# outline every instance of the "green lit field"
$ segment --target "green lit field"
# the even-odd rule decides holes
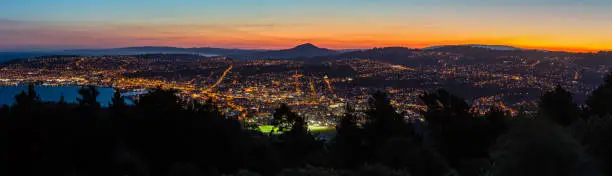
[[[336,131],[335,127],[331,126],[309,126],[309,130],[312,134],[316,134],[328,136],[335,136]]]
[[[336,130],[334,127],[330,126],[309,126],[309,131],[314,134],[328,135],[333,134],[337,131]],[[271,125],[261,125],[263,126],[259,126],[258,129],[259,131],[265,134],[269,134],[272,130],[277,131],[277,130],[278,129]],[[275,132],[275,134],[280,134],[283,132]]]
[[[272,131],[275,130],[275,132],[277,128],[273,127],[275,126],[269,125],[261,125],[263,126],[259,126],[258,129],[261,133],[268,134]]]

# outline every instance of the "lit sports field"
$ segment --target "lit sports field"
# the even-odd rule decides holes
[[[335,134],[336,130],[335,127],[331,126],[309,126],[308,128],[311,133],[315,134],[319,134],[326,135]],[[270,125],[262,125],[264,126],[259,126],[258,130],[263,133],[265,134],[269,134],[272,130],[275,130],[276,131],[275,127]],[[275,132],[275,134],[280,134],[283,132]]]

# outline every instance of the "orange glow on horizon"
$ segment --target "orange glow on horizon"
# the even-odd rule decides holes
[[[510,26],[499,26],[457,25],[449,24],[430,27],[394,26],[370,24],[365,26],[353,23],[343,23],[339,21],[322,23],[315,25],[298,25],[280,24],[276,25],[214,24],[140,24],[134,23],[90,24],[36,25],[31,29],[27,28],[28,33],[22,32],[23,28],[16,28],[19,32],[7,40],[7,45],[37,46],[41,47],[50,46],[76,46],[82,48],[107,48],[137,46],[209,47],[252,49],[284,49],[305,43],[312,43],[320,47],[334,49],[365,49],[379,47],[391,47],[395,46],[413,48],[423,48],[431,46],[469,44],[505,45],[529,49],[538,49],[556,51],[579,52],[596,52],[602,50],[612,50],[612,34],[599,32],[604,29],[572,29],[565,31],[556,31],[546,28],[528,30]],[[31,37],[40,29],[44,29],[45,38]]]
[[[358,27],[350,25],[342,26],[332,25],[330,26],[292,26],[267,29],[238,28],[233,30],[229,30],[215,26],[175,26],[155,28],[155,31],[130,30],[122,34],[128,37],[147,37],[156,39],[151,41],[139,41],[139,45],[159,45],[185,47],[216,47],[254,49],[284,49],[305,43],[312,43],[320,47],[334,49],[365,49],[379,47],[391,47],[395,46],[413,48],[423,48],[432,46],[470,44],[505,45],[528,49],[536,49],[556,51],[579,52],[596,52],[602,50],[612,50],[612,40],[602,40],[610,37],[587,33],[567,35],[562,33],[558,34],[553,32],[549,34],[545,31],[531,31],[538,34],[528,34],[518,29],[505,29],[517,32],[508,34],[492,32],[501,29],[484,29],[480,31],[473,28],[457,29],[457,31],[449,31],[445,29],[392,28],[384,27]],[[181,31],[180,33],[167,31]]]
[[[516,47],[526,49],[541,50],[556,51],[580,53],[589,53],[603,51],[610,51],[611,49],[599,49],[602,48],[612,48],[612,46],[556,46],[536,45],[532,43],[520,43],[512,44],[496,42],[488,42],[480,40],[474,41],[444,42],[408,42],[364,41],[349,41],[317,40],[303,40],[281,41],[262,41],[256,40],[234,41],[221,40],[212,44],[206,44],[200,45],[195,41],[185,41],[185,43],[193,43],[191,44],[184,45],[179,41],[171,41],[163,42],[170,45],[159,44],[159,46],[195,47],[217,47],[230,48],[253,49],[287,49],[305,43],[312,43],[319,47],[338,50],[345,49],[366,49],[388,47],[403,47],[419,49],[435,46],[472,44],[495,45],[503,45]]]

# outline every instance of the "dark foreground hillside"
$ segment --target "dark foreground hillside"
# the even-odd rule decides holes
[[[337,136],[329,141],[318,141],[308,130],[306,120],[295,113],[285,105],[280,105],[273,116],[272,123],[281,133],[263,134],[236,119],[226,118],[209,102],[198,103],[181,101],[172,90],[153,90],[130,107],[117,92],[109,108],[102,108],[96,100],[98,93],[95,87],[84,87],[78,92],[83,97],[75,104],[41,102],[33,87],[15,97],[16,105],[0,107],[0,175],[107,175],[162,176],[222,175],[402,175],[424,176],[471,175],[532,175],[543,176],[610,175],[612,160],[612,79],[610,75],[587,101],[588,106],[580,107],[573,103],[571,93],[559,87],[542,95],[538,114],[509,117],[507,113],[494,108],[484,116],[476,112],[463,100],[441,89],[421,96],[422,103],[427,106],[427,111],[421,112],[423,120],[408,121],[395,111],[385,93],[377,92],[371,98],[364,119],[360,119],[348,105],[346,115],[337,122]]]

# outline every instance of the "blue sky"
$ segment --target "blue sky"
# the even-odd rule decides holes
[[[332,47],[345,47],[385,45],[421,46],[456,42],[460,43],[480,41],[484,43],[555,47],[586,47],[590,45],[601,47],[612,47],[612,35],[605,31],[612,29],[612,0],[516,0],[512,1],[498,0],[3,0],[0,6],[0,43],[0,50],[9,48],[46,47],[58,48],[119,46],[149,44],[136,39],[149,38],[156,39],[150,45],[168,44],[182,46],[213,45],[243,47],[260,47],[257,42],[264,48],[285,47],[301,41],[314,40]],[[96,45],[92,40],[103,40],[108,40]],[[198,38],[201,42],[188,40],[189,37]],[[429,41],[421,36],[436,38]],[[281,40],[295,40],[281,44]],[[551,40],[562,37],[557,43]],[[171,34],[181,32],[186,35]],[[91,35],[105,36],[96,38]],[[273,41],[264,38],[278,39]]]
[[[590,9],[595,12],[611,10],[612,1],[606,0],[515,0],[511,1],[505,0],[331,0],[310,0],[306,1],[280,0],[3,0],[0,10],[0,18],[15,20],[46,21],[127,21],[165,19],[199,19],[204,21],[208,18],[216,19],[220,17],[225,20],[241,20],[233,17],[240,17],[247,14],[269,14],[282,15],[282,13],[298,13],[307,14],[317,12],[354,13],[355,8],[366,12],[387,13],[419,13],[422,7],[436,7],[449,10],[458,9],[474,10],[483,9],[502,9],[510,6],[519,7],[538,7],[544,10],[553,10],[558,7]]]

